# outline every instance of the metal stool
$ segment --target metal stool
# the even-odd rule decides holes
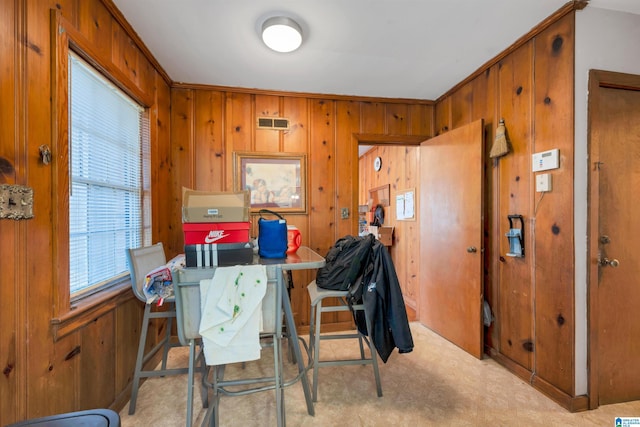
[[[309,352],[313,354],[313,358],[312,362],[313,366],[312,397],[313,401],[317,402],[318,376],[318,371],[321,366],[338,366],[345,365],[372,364],[376,383],[378,397],[382,397],[382,391],[377,360],[376,350],[372,344],[371,338],[360,333],[356,327],[356,332],[348,334],[329,334],[321,335],[321,319],[322,313],[328,312],[351,311],[364,311],[364,304],[359,304],[349,307],[346,298],[349,291],[337,291],[318,288],[314,280],[307,287],[311,302],[311,307],[309,331],[310,337]],[[321,340],[343,339],[358,339],[360,348],[360,359],[320,360],[319,355],[320,344]],[[341,305],[327,306],[323,305],[324,298],[337,298]],[[369,358],[365,356],[363,341],[367,344],[370,354]]]
[[[132,288],[135,296],[145,304],[144,312],[132,385],[129,407],[129,415],[134,415],[141,378],[156,377],[163,377],[188,373],[191,384],[195,365],[197,357],[190,352],[189,367],[167,368],[168,354],[171,348],[187,345],[195,347],[196,343],[187,343],[173,342],[171,338],[173,321],[176,317],[175,296],[165,298],[164,303],[167,309],[163,311],[154,308],[153,304],[146,303],[146,297],[143,290],[144,282],[146,274],[155,268],[167,264],[162,242],[150,246],[126,250],[128,266],[130,271]],[[147,351],[147,339],[149,324],[152,319],[166,319],[166,330],[163,338],[151,349]],[[163,353],[161,367],[157,369],[146,369],[145,365],[161,348]],[[191,425],[192,418],[191,395],[189,395],[187,410],[187,426]],[[202,357],[200,370],[204,370],[204,361]],[[203,406],[207,406],[208,402],[203,397]]]

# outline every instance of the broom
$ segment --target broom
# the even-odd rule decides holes
[[[505,126],[504,119],[500,119],[498,127],[496,131],[495,139],[490,152],[490,158],[497,158],[508,154],[510,150],[508,141],[506,135],[506,130]]]

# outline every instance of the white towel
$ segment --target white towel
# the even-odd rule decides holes
[[[212,280],[204,280],[200,281],[201,307],[201,318],[199,332],[203,339],[205,360],[208,365],[218,365],[259,359],[261,347],[259,337],[262,318],[262,300],[266,292],[267,280],[266,267],[262,265],[240,265],[228,267],[217,267]]]

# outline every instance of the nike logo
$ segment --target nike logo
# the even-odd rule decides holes
[[[205,243],[207,244],[211,244],[225,237],[229,236],[229,234],[225,234],[224,230],[211,230],[207,236],[205,238]]]

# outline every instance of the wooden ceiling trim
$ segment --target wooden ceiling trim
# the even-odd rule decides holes
[[[373,134],[355,133],[354,137],[358,140],[359,144],[368,145],[413,145],[417,146],[432,136],[428,135],[404,135],[382,134]]]

